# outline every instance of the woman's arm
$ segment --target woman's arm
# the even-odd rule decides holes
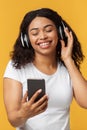
[[[73,41],[73,37],[71,31],[70,33],[66,27],[65,32],[68,38],[68,43],[66,48],[65,45],[65,44],[63,40],[61,40],[62,49],[61,54],[62,59],[64,62],[69,72],[72,82],[74,92],[74,96],[78,104],[82,107],[87,108],[87,82],[77,68],[72,58],[71,59],[73,44],[74,44]]]
[[[27,99],[27,91],[25,94],[23,98],[22,97],[22,84],[19,82],[15,80],[7,78],[4,78],[4,91],[3,89],[4,95],[4,101],[7,113],[7,115],[8,119],[12,126],[13,125],[14,127],[18,127],[22,125],[26,122],[26,120],[36,115],[41,113],[46,110],[47,106],[48,99],[46,95],[42,97],[39,101],[35,102],[34,102],[38,95],[40,94],[41,90],[38,90],[32,97],[28,102]]]
[[[65,63],[66,66],[68,70],[71,77],[73,88],[74,92],[74,96],[78,104],[82,107],[87,108],[87,82],[79,71],[74,63],[75,62],[71,59],[67,59]]]

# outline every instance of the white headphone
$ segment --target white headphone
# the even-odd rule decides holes
[[[23,47],[27,46],[29,49],[29,44],[28,39],[26,34],[24,34],[24,37],[21,31],[21,42]]]
[[[59,30],[60,36],[62,40],[64,39],[63,32],[66,27],[65,26],[62,20],[61,22],[63,27],[59,26]]]

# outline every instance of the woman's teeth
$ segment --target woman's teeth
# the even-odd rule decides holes
[[[46,46],[50,44],[49,42],[43,42],[45,43],[40,43],[39,46]]]

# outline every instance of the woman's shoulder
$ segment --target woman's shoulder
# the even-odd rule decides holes
[[[24,78],[25,76],[26,78],[27,73],[30,73],[31,65],[31,63],[28,64],[23,67],[22,67],[19,69],[18,69],[14,66],[14,62],[11,60],[9,60],[6,67],[4,74],[4,77],[6,77],[14,79],[22,82],[22,81]]]
[[[63,70],[67,71],[67,69],[65,65],[61,62],[59,62],[58,65],[59,66],[61,70]]]
[[[10,60],[9,60],[7,64],[6,68],[10,68],[9,67],[15,70],[20,71],[24,69],[26,69],[30,67],[32,67],[32,63],[28,63],[24,66],[22,66],[19,68],[18,69],[14,63],[14,61]]]
[[[66,75],[70,76],[69,75],[69,73],[67,68],[61,61],[58,66],[59,66],[59,70],[61,74]]]

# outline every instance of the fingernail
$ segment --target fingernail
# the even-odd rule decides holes
[[[72,34],[72,31],[70,31],[70,34]]]
[[[68,30],[68,27],[64,28],[67,30]]]
[[[43,89],[39,89],[38,92],[40,93],[42,90]]]

